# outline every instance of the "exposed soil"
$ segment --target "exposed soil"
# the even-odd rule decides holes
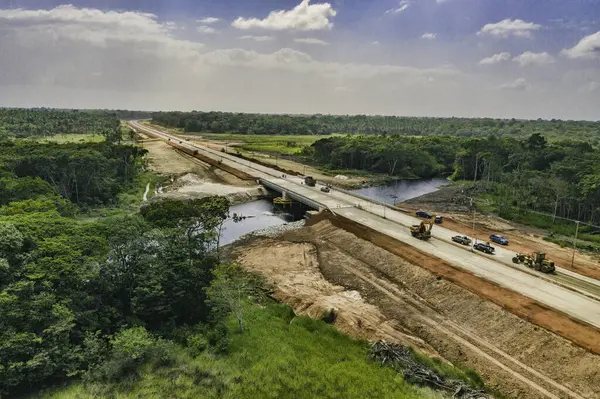
[[[363,181],[368,180],[367,178],[358,176],[346,176],[348,179],[337,179],[333,176],[327,175],[314,167],[291,160],[257,152],[245,152],[246,156],[257,161],[266,166],[273,166],[307,176],[312,176],[316,179],[323,182],[349,188],[359,187]],[[186,135],[179,131],[151,124],[152,123],[144,123],[147,125],[177,135],[190,141],[210,148],[219,151],[228,147],[230,154],[233,148],[238,147],[242,147],[243,143],[228,142],[216,140],[209,140],[197,135]]]
[[[264,275],[275,284],[277,297],[293,306],[296,310],[318,318],[328,308],[338,308],[339,317],[336,322],[342,331],[361,338],[379,339],[382,335],[395,342],[408,343],[430,353],[436,351],[449,361],[472,368],[482,375],[488,384],[504,393],[507,397],[532,398],[600,398],[600,357],[547,330],[518,316],[458,285],[467,273],[452,276],[428,270],[428,261],[424,257],[418,266],[401,257],[416,259],[407,247],[392,242],[393,253],[332,225],[329,221],[312,220],[315,225],[283,234],[283,240],[259,239],[242,244],[234,249],[241,265]],[[534,303],[509,297],[525,310],[542,315],[551,323],[557,322],[550,309],[536,308]],[[600,333],[594,328],[586,339],[600,346]],[[490,285],[490,295],[509,295],[510,291]],[[556,328],[577,329],[582,327],[565,318],[566,325],[559,324]],[[480,288],[484,281],[471,276]],[[389,328],[399,331],[395,335]]]
[[[147,158],[150,169],[156,173],[168,176],[180,176],[187,173],[192,173],[202,179],[217,182],[239,186],[248,186],[253,184],[230,174],[181,152],[170,146],[161,140],[151,139],[139,142],[141,146],[149,151]]]
[[[321,171],[311,166],[287,159],[278,158],[264,154],[257,153],[253,153],[249,155],[255,159],[268,166],[277,166],[283,169],[290,170],[296,173],[306,176],[311,176],[320,181],[323,182],[341,187],[350,188],[360,187],[362,182],[369,179],[365,177],[348,176],[344,179],[337,178],[325,174]]]
[[[164,193],[159,194],[154,197],[156,199],[167,198],[184,200],[208,197],[211,196],[221,196],[227,198],[232,205],[249,202],[258,199],[263,198],[268,195],[268,191],[263,187],[259,185],[248,187],[228,185],[219,183],[215,183],[209,180],[203,179],[192,173],[188,173],[175,180],[166,190]]]
[[[361,339],[393,341],[416,347],[430,355],[436,355],[435,350],[416,337],[411,335],[397,323],[384,317],[376,307],[365,302],[358,291],[346,289],[342,286],[330,283],[321,275],[316,247],[309,243],[294,243],[271,239],[253,239],[237,252],[238,260],[246,269],[260,274],[273,285],[275,298],[293,307],[297,313],[319,319],[326,312],[333,310],[336,316],[335,325],[341,331]]]
[[[537,251],[546,253],[549,259],[553,260],[558,266],[595,279],[600,279],[600,262],[597,258],[576,250],[576,255],[573,264],[573,248],[564,248],[554,243],[543,240],[545,232],[538,228],[516,224],[491,215],[469,212],[469,202],[466,189],[456,186],[447,186],[438,191],[397,204],[404,209],[414,211],[424,208],[443,214],[445,218],[444,227],[451,229],[479,240],[488,240],[489,234],[501,234],[511,241],[508,248],[517,252],[531,253]],[[472,227],[475,220],[475,229]]]

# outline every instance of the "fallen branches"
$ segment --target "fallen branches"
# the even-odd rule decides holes
[[[408,347],[398,344],[391,344],[380,341],[372,344],[370,351],[370,357],[375,360],[386,366],[391,366],[402,372],[405,381],[423,386],[427,386],[435,389],[453,393],[453,398],[470,399],[488,399],[489,397],[484,390],[473,388],[463,381],[454,379],[448,379],[430,368],[416,361],[412,352]]]

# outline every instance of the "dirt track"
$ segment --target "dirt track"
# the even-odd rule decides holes
[[[284,234],[285,241],[256,241],[249,246],[236,249],[241,264],[266,276],[277,285],[277,294],[280,299],[291,304],[299,311],[318,316],[331,305],[329,293],[323,298],[313,288],[323,283],[338,287],[345,286],[344,292],[357,291],[370,305],[351,312],[350,323],[347,317],[340,317],[341,330],[362,338],[377,337],[379,329],[372,326],[385,325],[385,334],[393,338],[388,328],[400,326],[398,340],[431,352],[430,347],[452,362],[471,367],[483,375],[487,382],[509,397],[532,398],[598,398],[600,390],[600,357],[574,345],[569,341],[514,315],[498,306],[423,268],[412,264],[389,252],[336,227],[326,221],[313,226]],[[322,274],[321,279],[306,281],[298,277],[307,266],[302,259],[310,259],[317,253],[317,261],[310,261],[313,272],[317,266]],[[302,254],[292,255],[293,261],[288,261],[288,255],[299,248],[290,245],[301,245]],[[332,302],[339,307],[346,306],[344,301]],[[418,344],[422,338],[426,345]]]

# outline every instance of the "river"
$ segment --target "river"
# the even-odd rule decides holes
[[[404,201],[426,194],[436,191],[443,186],[449,184],[449,180],[442,178],[433,178],[431,179],[407,180],[398,180],[383,186],[369,187],[353,190],[352,191],[363,196],[386,203],[393,204]]]
[[[268,200],[264,199],[243,204],[235,205],[230,207],[230,215],[237,214],[247,218],[236,223],[230,219],[225,221],[221,234],[220,245],[226,245],[233,242],[242,236],[253,231],[294,221],[293,215],[277,212],[272,203]]]
[[[253,231],[294,221],[293,216],[287,213],[283,213],[277,212],[273,205],[269,200],[264,199],[238,205],[235,205],[230,208],[230,215],[237,214],[248,218],[236,223],[231,220],[227,220],[224,224],[221,236],[221,245],[226,245],[232,243],[240,237]],[[352,191],[367,197],[383,202],[392,204],[420,196],[437,190],[442,186],[449,183],[447,179],[440,178],[434,179],[408,180],[401,180],[382,186],[363,188]]]

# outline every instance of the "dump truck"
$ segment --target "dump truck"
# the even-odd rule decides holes
[[[316,180],[311,176],[306,176],[304,180],[304,182],[307,186],[314,187],[315,187],[316,183]]]
[[[429,240],[431,237],[431,231],[434,224],[435,216],[428,222],[423,221],[418,225],[412,225],[410,228],[412,236],[419,239],[424,240]]]
[[[528,267],[540,272],[545,273],[554,273],[556,268],[554,262],[546,259],[546,253],[536,252],[532,254],[528,254],[518,253],[513,257],[513,263],[518,264],[523,264]]]

